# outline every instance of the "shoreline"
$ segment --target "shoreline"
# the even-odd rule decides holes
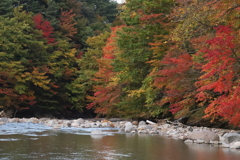
[[[104,134],[101,132],[97,132],[98,128],[110,128],[117,129],[120,133],[141,134],[156,134],[166,136],[170,138],[184,141],[186,143],[193,143],[202,144],[217,145],[223,147],[234,149],[238,149],[240,152],[240,130],[232,130],[226,129],[212,128],[192,126],[188,126],[181,123],[176,123],[170,122],[166,120],[162,120],[161,122],[155,123],[149,120],[143,121],[137,122],[139,121],[133,121],[116,118],[110,119],[108,120],[100,118],[96,119],[84,119],[80,118],[71,120],[58,119],[44,118],[39,118],[32,117],[34,118],[0,118],[0,126],[6,123],[30,123],[41,124],[47,126],[52,127],[52,129],[60,129],[64,127],[75,128],[91,128],[95,129],[92,134]]]

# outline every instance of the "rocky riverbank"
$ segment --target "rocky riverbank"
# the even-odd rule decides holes
[[[10,118],[0,118],[0,125],[7,123],[35,123],[40,124],[51,127],[54,129],[60,129],[64,127],[79,128],[97,128],[91,134],[104,134],[102,131],[98,132],[98,128],[109,128],[118,129],[120,133],[139,134],[158,134],[170,137],[170,138],[183,140],[186,143],[196,143],[200,144],[203,143],[213,145],[219,145],[222,147],[227,147],[233,149],[240,149],[240,131],[235,130],[231,130],[212,128],[203,127],[187,126],[183,124],[179,123],[173,123],[166,120],[162,120],[161,122],[157,123],[152,122],[147,120],[148,121],[139,121],[141,122],[127,120],[113,119],[108,120],[100,119],[83,119],[81,118],[73,120],[67,120],[44,118]]]

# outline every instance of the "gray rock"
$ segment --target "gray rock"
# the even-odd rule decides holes
[[[144,125],[145,127],[146,123],[145,121],[140,121],[138,124],[138,126],[143,126]]]
[[[120,128],[118,132],[125,132],[125,129],[124,128]]]
[[[130,132],[133,134],[135,134],[137,132],[134,130]]]
[[[91,135],[103,135],[104,133],[103,134],[102,130],[93,130],[91,133]]]
[[[133,121],[132,124],[134,125],[138,125],[138,121]]]
[[[227,133],[221,138],[223,138],[223,142],[229,144],[236,141],[240,141],[240,134],[238,133]]]
[[[140,130],[147,129],[147,125],[140,125],[140,127],[139,125],[137,129]]]
[[[232,142],[230,145],[230,148],[233,149],[240,149],[240,141],[234,141],[236,142]]]
[[[125,126],[125,127],[129,125],[132,126],[132,123],[130,122],[126,122],[124,126]]]
[[[182,135],[181,135],[177,138],[184,141],[186,140],[186,137]]]
[[[165,124],[161,127],[165,129],[172,127],[171,126],[170,124],[169,124]]]
[[[80,118],[76,120],[79,124],[80,124],[84,123],[84,119]]]
[[[204,143],[206,144],[210,144],[210,140],[205,140]]]
[[[81,123],[80,128],[90,128],[91,126],[91,124],[89,123],[84,123],[86,124],[82,124]]]
[[[62,125],[64,126],[62,127],[71,127],[71,125],[72,121],[68,120],[64,120],[66,121],[63,121]]]
[[[17,122],[15,118],[9,118],[8,121],[10,123],[12,123]]]
[[[150,125],[146,125],[146,129],[150,130],[154,128]]]
[[[109,122],[102,122],[102,127],[105,127],[110,128],[111,126]]]
[[[97,139],[95,140],[99,139],[102,139],[104,136],[104,134],[92,134],[90,135],[92,139]]]
[[[141,134],[147,134],[149,132],[146,130],[138,130],[138,133]]]
[[[130,133],[131,131],[135,130],[135,127],[132,125],[127,125],[124,130],[126,133]]]
[[[98,121],[95,123],[97,127],[102,127],[102,123]]]
[[[55,122],[54,120],[51,120],[47,121],[46,125],[48,126],[52,126],[56,123]]]
[[[7,118],[3,117],[5,118],[0,118],[0,122],[8,122],[8,118]]]
[[[71,127],[79,127],[81,125],[76,121],[74,121],[71,125]]]
[[[194,143],[201,144],[205,142],[205,140],[199,139],[193,142],[196,142]]]
[[[158,131],[154,129],[153,129],[149,131],[149,134],[158,134]]]
[[[40,121],[36,118],[34,117],[29,119],[28,118],[27,122],[32,123],[38,123]]]
[[[213,141],[219,141],[219,137],[218,134],[215,133],[211,131],[205,130],[201,130],[203,131],[198,131],[190,133],[188,138],[194,140],[198,140]]]
[[[170,135],[168,136],[176,136],[180,133],[177,131],[172,131],[166,134]]]
[[[183,142],[187,143],[193,143],[193,140],[188,139]]]

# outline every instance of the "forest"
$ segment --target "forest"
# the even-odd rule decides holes
[[[0,110],[11,111],[11,117],[24,115],[40,117],[41,116],[51,115],[62,118],[68,118],[80,114],[93,114],[97,117],[115,117],[137,119],[158,119],[167,118],[171,120],[186,119],[186,124],[224,127],[228,126],[240,128],[240,0],[127,0],[122,4],[109,0],[1,0],[0,5]]]

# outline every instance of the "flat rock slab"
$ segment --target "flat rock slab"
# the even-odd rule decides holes
[[[204,130],[200,131],[193,132],[189,135],[189,139],[196,140],[212,141],[219,141],[219,137],[218,134],[215,133],[211,131],[207,130]]]

